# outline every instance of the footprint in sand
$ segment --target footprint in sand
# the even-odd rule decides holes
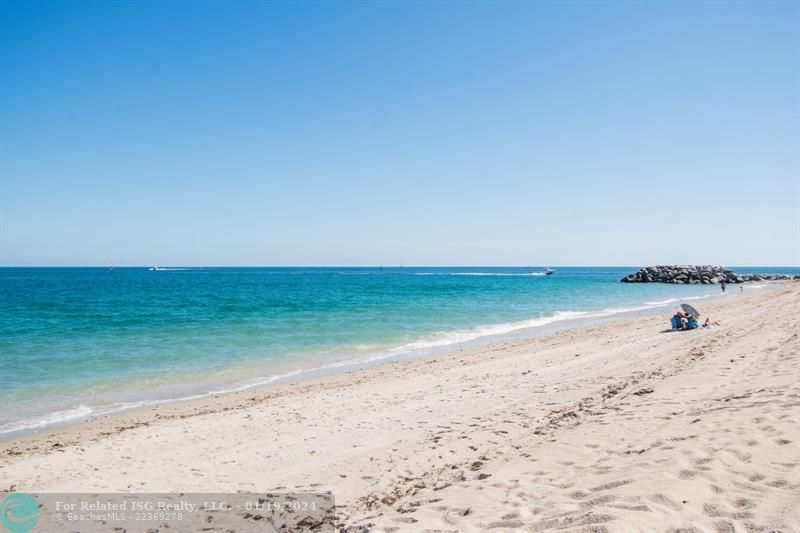
[[[633,479],[624,479],[621,481],[613,481],[610,483],[605,483],[589,489],[593,492],[599,492],[605,490],[615,489],[618,487],[623,487],[632,483],[633,483]]]
[[[756,506],[754,502],[746,498],[737,498],[733,503],[738,509],[742,509],[746,510],[754,508]]]
[[[683,507],[673,500],[666,496],[662,494],[654,494],[649,497],[651,501],[658,504],[666,506],[675,511],[680,511]]]
[[[713,517],[726,517],[730,515],[722,511],[717,504],[709,503],[705,503],[703,506],[703,512],[706,516]]]
[[[735,528],[733,524],[729,522],[725,521],[718,521],[713,523],[716,533],[735,533]]]
[[[581,507],[591,507],[600,505],[604,505],[613,501],[617,499],[615,496],[609,494],[598,497],[588,500],[580,503]]]

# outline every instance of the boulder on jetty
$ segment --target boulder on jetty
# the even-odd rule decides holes
[[[730,284],[754,281],[765,281],[799,279],[800,276],[755,274],[738,274],[734,270],[724,267],[707,265],[703,266],[679,265],[661,265],[657,266],[645,267],[636,272],[621,279],[622,283],[652,283],[650,282],[681,284],[713,284],[723,282]]]

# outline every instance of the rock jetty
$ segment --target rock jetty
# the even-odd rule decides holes
[[[649,283],[698,284],[713,284],[723,282],[732,284],[756,281],[766,281],[800,279],[800,276],[756,274],[738,274],[734,270],[720,266],[661,265],[644,268],[621,279],[622,283]]]

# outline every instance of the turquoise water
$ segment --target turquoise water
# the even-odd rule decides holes
[[[719,287],[619,283],[619,279],[636,268],[558,268],[554,276],[543,276],[539,268],[182,268],[155,271],[139,268],[41,268],[0,268],[0,399],[4,408],[0,417],[0,434],[42,427],[50,423],[110,411],[155,400],[205,394],[266,383],[312,369],[331,368],[441,349],[463,342],[574,317],[674,304],[674,298],[701,298],[719,293]],[[739,271],[797,273],[797,268],[752,268]]]

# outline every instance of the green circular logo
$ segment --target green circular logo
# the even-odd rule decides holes
[[[39,505],[36,499],[28,494],[20,493],[10,493],[7,497],[0,502],[0,521],[6,529],[13,533],[26,533],[36,526],[38,522],[40,511]]]

